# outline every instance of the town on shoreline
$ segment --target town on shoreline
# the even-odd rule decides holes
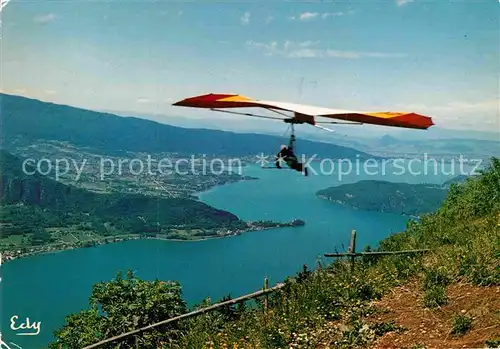
[[[186,235],[186,238],[172,238],[165,234],[155,234],[151,233],[137,234],[125,234],[105,237],[85,241],[69,242],[60,242],[38,246],[30,246],[22,247],[12,250],[5,250],[0,252],[0,258],[2,263],[22,258],[43,254],[59,252],[80,248],[87,248],[102,245],[133,240],[146,239],[160,240],[178,242],[198,242],[216,239],[238,236],[247,232],[267,230],[271,229],[289,227],[295,227],[304,226],[305,222],[299,219],[296,219],[290,222],[283,223],[267,221],[246,222],[247,226],[245,229],[224,229],[218,230],[216,234],[199,236]]]

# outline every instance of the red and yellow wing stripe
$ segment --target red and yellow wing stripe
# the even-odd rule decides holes
[[[249,107],[257,107],[260,105],[256,105],[255,101],[247,97],[239,95],[231,94],[208,94],[187,98],[172,105],[179,106],[201,108],[226,108]]]

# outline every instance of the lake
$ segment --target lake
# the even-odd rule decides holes
[[[404,229],[407,221],[406,217],[385,213],[358,211],[317,198],[315,192],[330,186],[354,182],[364,179],[381,179],[396,182],[420,183],[424,182],[440,184],[459,173],[416,175],[406,174],[398,175],[391,164],[385,174],[370,175],[363,172],[346,175],[339,179],[338,172],[305,177],[294,171],[282,170],[265,170],[255,166],[246,167],[243,173],[260,179],[219,186],[199,195],[201,200],[217,208],[228,210],[245,220],[270,220],[287,221],[297,218],[306,221],[306,226],[245,233],[236,237],[197,242],[180,242],[149,240],[138,240],[35,256],[3,264],[0,292],[1,321],[0,328],[6,342],[11,340],[25,349],[40,348],[52,340],[53,331],[63,325],[65,316],[86,308],[93,283],[112,279],[118,271],[132,270],[142,279],[178,280],[183,287],[184,298],[191,306],[209,295],[214,301],[230,294],[234,297],[260,289],[266,276],[272,285],[297,272],[304,263],[313,268],[321,254],[345,249],[349,243],[351,229],[358,231],[358,245],[360,249],[368,244],[375,246],[380,239]],[[10,318],[15,315],[22,319],[42,322],[39,336],[17,336],[10,328]]]

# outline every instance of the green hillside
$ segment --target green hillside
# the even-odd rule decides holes
[[[408,215],[419,215],[423,213],[433,212],[440,207],[446,197],[447,193],[446,189],[438,185],[422,184],[395,183],[391,182],[372,180],[359,181],[359,182],[332,187],[318,191],[317,196],[333,202],[350,206],[362,210],[377,211]]]
[[[29,175],[23,172],[22,160],[4,151],[0,151],[0,201],[2,208],[0,215],[1,232],[4,239],[14,235],[21,236],[29,235],[32,243],[38,245],[44,242],[50,242],[51,238],[46,229],[59,227],[64,228],[72,226],[85,231],[91,231],[97,235],[106,236],[129,233],[164,232],[171,228],[212,230],[226,228],[240,228],[247,225],[232,213],[216,209],[195,200],[176,198],[157,198],[149,196],[120,194],[98,194],[64,184],[39,174]],[[27,167],[27,171],[31,172],[33,168]]]
[[[340,261],[315,271],[305,270],[286,280],[285,287],[270,297],[268,311],[263,311],[262,300],[254,307],[229,306],[221,310],[133,336],[121,341],[121,348],[206,348],[450,348],[498,346],[500,342],[500,296],[500,172],[500,160],[493,159],[490,167],[484,173],[461,184],[452,184],[444,203],[436,211],[410,223],[405,231],[381,241],[379,249],[390,251],[427,248],[432,250],[425,254],[390,256],[377,258],[369,257],[358,260],[352,272],[347,263]],[[130,273],[127,277],[95,285],[92,293],[90,309],[68,317],[65,325],[56,334],[57,339],[50,348],[77,348],[158,321],[187,312],[179,283],[158,281],[150,282],[139,280]],[[116,343],[101,348],[119,348]],[[209,299],[199,307],[210,304]]]

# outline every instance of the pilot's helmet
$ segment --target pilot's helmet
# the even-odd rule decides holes
[[[287,146],[285,145],[281,145],[280,149],[283,150],[287,148]]]

